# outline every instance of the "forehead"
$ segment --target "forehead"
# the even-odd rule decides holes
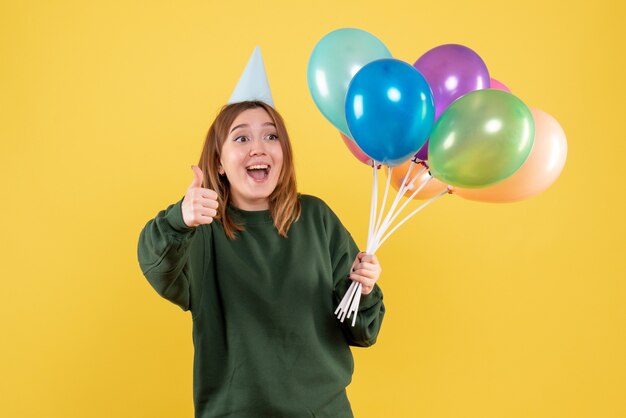
[[[236,117],[231,126],[228,131],[231,131],[235,127],[240,125],[257,126],[261,126],[269,123],[274,124],[272,119],[265,109],[259,107],[259,108],[248,109],[242,112]]]

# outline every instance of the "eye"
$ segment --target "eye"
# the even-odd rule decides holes
[[[266,136],[266,140],[267,139],[271,141],[277,140],[280,138],[275,134],[270,134]]]
[[[239,143],[243,143],[249,140],[248,139],[246,136],[239,136],[235,138],[234,137],[234,141]]]

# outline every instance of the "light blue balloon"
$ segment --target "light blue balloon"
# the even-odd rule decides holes
[[[365,65],[353,78],[346,95],[345,110],[348,127],[355,141],[364,152],[378,162],[390,166],[399,165],[415,155],[429,137],[434,121],[434,105],[432,91],[424,77],[410,64],[394,59],[381,59]]]
[[[322,38],[315,46],[309,60],[307,70],[307,79],[310,92],[315,103],[323,115],[338,129],[346,135],[350,135],[346,121],[344,106],[346,93],[351,80],[358,70],[371,61],[383,58],[390,58],[391,54],[384,44],[372,34],[356,28],[342,28],[329,33]]]

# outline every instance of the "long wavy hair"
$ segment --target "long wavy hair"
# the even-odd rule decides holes
[[[269,197],[269,208],[275,226],[279,234],[286,238],[291,225],[300,217],[301,207],[298,197],[292,149],[284,121],[280,115],[275,109],[261,101],[247,101],[226,105],[221,109],[210,128],[202,149],[199,165],[204,174],[203,187],[211,189],[217,192],[219,205],[215,219],[219,219],[228,238],[235,239],[237,233],[244,230],[244,225],[235,221],[229,214],[227,208],[231,201],[231,195],[230,184],[226,176],[219,174],[222,147],[227,138],[231,126],[239,114],[249,109],[262,108],[267,112],[275,124],[283,155],[283,166],[276,187]]]

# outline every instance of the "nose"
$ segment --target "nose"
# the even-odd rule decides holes
[[[251,143],[250,150],[250,156],[259,155],[265,155],[266,153],[266,143],[263,139],[259,138],[255,138],[255,139],[249,142]]]

